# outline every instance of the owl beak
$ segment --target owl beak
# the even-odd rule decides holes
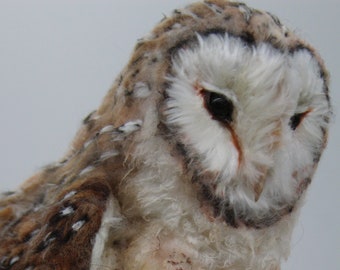
[[[256,203],[259,199],[263,191],[265,183],[265,180],[263,179],[260,180],[262,181],[258,181],[255,185],[254,183],[253,191],[255,196],[254,199]]]
[[[253,186],[254,199],[256,203],[259,200],[264,188],[266,182],[267,176],[267,169],[262,169],[262,173],[261,177],[258,180]]]

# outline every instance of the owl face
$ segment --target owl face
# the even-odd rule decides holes
[[[286,212],[292,211],[295,203],[310,181],[325,142],[325,131],[328,121],[329,102],[324,92],[324,81],[320,75],[320,68],[318,63],[308,50],[303,49],[292,52],[283,52],[265,43],[257,45],[247,43],[242,38],[225,35],[198,36],[195,44],[179,51],[173,59],[173,69],[169,79],[171,86],[167,91],[168,95],[166,116],[168,123],[179,133],[178,139],[185,149],[189,159],[190,169],[195,170],[195,179],[199,184],[204,198],[214,205],[215,214],[222,217],[232,224],[244,223],[258,227],[274,223]]]

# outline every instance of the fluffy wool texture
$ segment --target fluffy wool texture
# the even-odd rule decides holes
[[[2,195],[0,202],[0,269],[22,270],[61,269],[190,270],[279,270],[281,261],[288,257],[291,234],[308,187],[327,140],[328,120],[331,114],[328,92],[328,75],[321,59],[313,48],[288,29],[273,15],[250,8],[243,4],[221,0],[206,0],[175,11],[172,15],[163,19],[147,37],[139,40],[130,60],[97,110],[86,117],[68,153],[59,161],[48,166],[25,182],[19,191]]]

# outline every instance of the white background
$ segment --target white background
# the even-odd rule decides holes
[[[136,40],[146,34],[165,14],[169,14],[173,8],[182,6],[192,1],[168,0],[109,1],[71,0],[0,0],[0,169],[1,173],[0,190],[4,191],[16,188],[23,180],[45,165],[60,158],[67,148],[81,121],[87,114],[98,106],[115,77],[127,62]],[[337,172],[340,168],[339,158],[340,144],[340,127],[336,120],[333,120],[329,143],[311,187],[292,241],[292,254],[283,269],[333,270],[340,269],[340,186]],[[332,75],[331,94],[336,115],[340,101],[339,81],[340,59],[340,26],[339,22],[340,0],[314,0],[247,0],[247,4],[254,7],[267,10],[279,16],[283,22],[294,29],[319,49]]]

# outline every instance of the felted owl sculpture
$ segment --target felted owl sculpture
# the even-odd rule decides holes
[[[0,269],[23,270],[68,269],[156,270],[221,269],[236,270],[253,269],[278,270],[282,261],[288,257],[291,234],[302,201],[326,143],[331,108],[328,91],[328,74],[320,57],[312,47],[287,28],[272,14],[253,9],[244,4],[222,0],[206,0],[174,11],[172,15],[163,19],[148,36],[138,41],[131,58],[98,109],[86,117],[68,153],[60,161],[48,166],[27,180],[16,192],[3,194],[0,203]]]

